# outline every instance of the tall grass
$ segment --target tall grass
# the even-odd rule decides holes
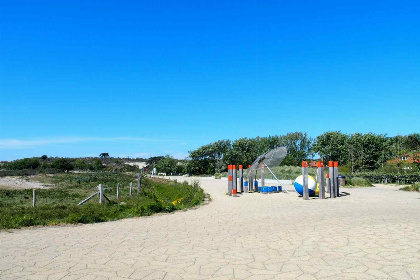
[[[36,225],[50,225],[66,223],[89,223],[109,221],[130,217],[150,215],[157,212],[170,212],[200,204],[204,199],[205,195],[202,189],[197,185],[191,185],[172,182],[155,182],[143,177],[141,192],[138,196],[136,192],[135,174],[119,174],[98,173],[94,174],[61,174],[43,177],[39,179],[54,186],[50,189],[37,189],[37,207],[31,207],[32,199],[32,190],[0,190],[0,229],[11,228],[17,228]],[[80,206],[76,205],[83,199],[97,191],[96,186],[100,183],[105,184],[105,194],[111,201],[111,203],[98,204],[98,197],[93,198],[85,204]],[[133,181],[133,196],[129,196],[128,184]],[[116,198],[116,183],[120,183],[120,198]]]

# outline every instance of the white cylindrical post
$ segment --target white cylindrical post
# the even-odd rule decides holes
[[[36,191],[37,190],[33,189],[33,199],[32,206],[35,207],[36,203]]]
[[[117,183],[117,188],[116,197],[119,198],[119,191],[120,185],[121,184]]]
[[[334,172],[333,161],[329,161],[328,165],[329,167],[329,182],[330,196],[331,198],[335,198],[336,196],[335,192],[334,179]]]
[[[132,188],[133,184],[131,181],[130,184],[129,195],[132,196]]]
[[[324,166],[323,162],[318,162],[317,165],[318,169],[317,172],[318,172],[317,174],[319,186],[319,198],[321,199],[325,199],[325,188],[324,171]]]
[[[232,190],[233,194],[236,194],[237,192],[237,172],[236,165],[232,165]]]
[[[99,191],[99,203],[102,204],[103,202],[103,185],[101,184],[100,183],[98,187]]]
[[[334,161],[333,165],[334,167],[334,177],[335,189],[335,193],[336,197],[339,197],[339,189],[338,172],[338,161]]]
[[[302,161],[302,167],[303,185],[303,199],[305,200],[309,200],[309,196],[308,181],[308,166],[309,166],[307,161]]]
[[[232,178],[232,165],[228,165],[228,193],[231,197],[232,193],[232,183],[233,185]]]
[[[239,165],[239,182],[237,190],[237,192],[242,193],[244,192],[244,188],[243,171],[243,165]]]

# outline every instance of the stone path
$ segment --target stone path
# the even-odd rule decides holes
[[[226,196],[227,181],[201,178],[201,186],[214,198],[211,203],[194,210],[97,224],[59,227],[50,227],[0,232],[0,279],[249,279],[420,279],[420,194],[399,191],[394,187],[343,189],[349,195],[336,199],[302,201],[294,192],[287,194],[246,194],[236,198]]]

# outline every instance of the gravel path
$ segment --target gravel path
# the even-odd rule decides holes
[[[295,192],[264,195],[260,194],[245,194],[239,197],[226,197],[227,181],[199,178],[201,185],[212,197],[212,202],[197,209],[169,214],[88,225],[26,229],[0,232],[0,279],[258,279],[420,279],[420,193],[400,192],[394,187],[384,186],[373,188],[340,189],[348,194],[337,199],[303,201]],[[178,178],[180,182],[186,178]]]

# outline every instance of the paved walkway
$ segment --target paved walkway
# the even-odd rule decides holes
[[[349,195],[336,199],[302,201],[295,193],[283,194],[245,194],[238,198],[226,197],[227,181],[200,179],[202,187],[214,198],[212,202],[195,210],[89,225],[38,228],[0,232],[0,279],[257,279],[420,279],[420,194],[399,191],[394,187],[343,189]]]

